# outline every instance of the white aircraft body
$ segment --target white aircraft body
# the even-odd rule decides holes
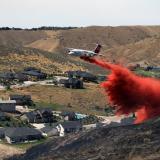
[[[87,50],[77,49],[72,48],[68,48],[69,52],[68,54],[71,55],[81,57],[93,57],[98,55],[102,47],[100,44],[97,44],[97,45],[94,51]]]

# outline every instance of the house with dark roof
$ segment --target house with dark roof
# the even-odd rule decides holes
[[[12,72],[6,72],[4,73],[0,73],[0,78],[1,80],[5,80],[9,81],[14,79],[14,73]]]
[[[5,139],[6,139],[8,143],[20,143],[33,141],[42,139],[43,137],[41,132],[33,128],[23,127],[18,127],[16,128],[6,128],[5,131]]]
[[[14,100],[0,100],[0,111],[3,112],[16,113],[17,112],[16,109],[16,101]]]
[[[69,71],[65,72],[69,75],[67,76],[73,78],[71,77],[75,77],[82,78],[84,82],[85,81],[89,82],[89,81],[93,82],[97,82],[97,77],[94,75],[88,72],[84,71],[78,71],[80,70],[76,71]]]
[[[28,79],[27,75],[25,75],[21,73],[15,73],[14,77],[14,81],[15,80],[19,82],[29,81],[28,80]]]
[[[0,139],[4,139],[5,137],[5,128],[0,128]]]
[[[44,135],[50,137],[54,136],[58,136],[59,134],[57,129],[58,128],[54,127],[47,126],[45,127],[41,129],[40,129],[43,134]]]
[[[24,68],[24,71],[34,71],[41,72],[41,70],[37,68],[33,67],[28,67]]]
[[[48,108],[44,109],[38,109],[34,111],[25,113],[21,116],[21,119],[30,123],[50,123],[54,122],[54,117],[51,109],[47,109]]]
[[[64,87],[68,88],[77,89],[83,89],[84,88],[83,85],[83,81],[81,79],[77,78],[69,78],[69,79],[64,81]]]
[[[17,105],[21,105],[24,106],[24,105],[31,106],[33,105],[33,102],[30,95],[10,95],[9,98],[11,100],[15,100]]]
[[[62,128],[63,127],[65,133],[74,133],[82,131],[82,127],[83,129],[82,124],[80,121],[67,121],[62,123],[61,124]]]
[[[41,80],[46,79],[47,75],[46,73],[41,72],[41,70],[31,67],[29,68],[24,69],[24,72],[23,70],[22,74],[27,75],[29,80]]]
[[[6,120],[8,116],[7,117],[6,113],[0,111],[0,121],[5,121]]]
[[[60,117],[61,115],[63,119],[67,121],[75,121],[76,120],[76,116],[75,112],[65,111],[64,111],[60,113]]]
[[[7,73],[0,73],[0,81],[5,84],[7,82],[13,82],[14,81],[23,82],[28,80],[28,77],[25,75],[21,73],[5,72]]]

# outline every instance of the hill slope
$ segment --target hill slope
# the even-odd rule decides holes
[[[106,50],[106,54],[105,55],[107,59],[119,61],[122,57],[123,58],[125,63],[137,63],[142,64],[145,62],[146,62],[153,65],[160,65],[160,60],[159,62],[160,56],[160,37],[153,37],[151,38],[147,38],[143,40],[139,41],[135,43],[125,45],[118,47],[114,47],[111,49]]]
[[[1,57],[0,62],[0,70],[7,70],[11,69],[16,70],[20,65],[22,69],[27,66],[37,66],[43,70],[50,72],[63,72],[67,70],[89,70],[92,72],[98,73],[100,72],[105,73],[97,67],[82,61],[78,58],[72,57],[66,55],[66,47],[76,48],[89,49],[93,50],[97,42],[103,45],[102,53],[107,59],[112,61],[115,58],[118,62],[120,59],[124,59],[125,63],[138,63],[142,61],[146,61],[152,64],[159,65],[159,48],[160,26],[133,26],[129,27],[125,26],[117,27],[106,27],[92,26],[94,27],[89,27],[73,29],[69,30],[49,31],[25,31],[27,30],[15,31],[11,30],[7,31],[0,31],[0,53]],[[39,60],[37,60],[39,55]],[[6,61],[9,59],[11,61]]]
[[[116,160],[160,160],[160,141],[159,137],[160,131],[159,118],[154,120],[150,121],[140,125],[134,125],[121,127],[109,128],[101,128],[79,135],[73,135],[69,137],[59,139],[51,140],[47,143],[36,146],[28,150],[26,154],[18,159],[25,160],[29,159],[36,160],[77,160],[111,160],[109,159]]]

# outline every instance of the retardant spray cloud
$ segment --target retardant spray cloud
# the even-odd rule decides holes
[[[160,115],[160,81],[157,80],[152,78],[147,78],[141,77],[136,75],[126,68],[123,67],[119,65],[116,65],[105,62],[104,61],[92,58],[81,58],[84,60],[95,64],[108,70],[108,69],[111,70],[111,74],[110,74],[105,82],[101,83],[101,85],[105,90],[105,92],[110,102],[111,103],[116,106],[117,114],[120,115],[125,114],[136,113],[136,118],[135,123],[140,123],[151,118],[152,118],[156,117]]]

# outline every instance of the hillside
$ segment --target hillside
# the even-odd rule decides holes
[[[44,39],[41,41],[36,41],[28,45],[29,46],[34,48],[43,49],[48,51],[52,51],[54,52],[53,48],[59,50],[63,49],[66,47],[75,48],[92,49],[95,47],[95,43],[99,43],[103,45],[103,50],[104,50],[117,46],[122,46],[127,44],[131,44],[147,38],[156,36],[160,35],[160,27],[158,26],[148,27],[150,26],[135,26],[129,27],[125,26],[115,27],[107,27],[94,26],[90,27],[80,28],[75,29],[59,31],[45,31],[45,32],[48,36],[48,38]],[[52,44],[49,42],[53,41],[56,45],[56,47],[55,48],[52,42]],[[43,48],[44,43],[48,46]]]
[[[68,30],[49,31],[43,30],[38,31],[20,30],[18,31],[14,30],[4,31],[0,31],[0,71],[5,70],[18,70],[19,66],[22,68],[29,66],[39,67],[46,72],[51,73],[63,72],[67,70],[88,70],[95,73],[106,73],[102,70],[95,66],[82,61],[78,58],[68,56],[66,53],[66,47],[75,48],[89,49],[93,50],[95,47],[95,43],[99,43],[103,45],[102,53],[106,59],[119,61],[123,61],[126,65],[129,63],[142,63],[146,61],[151,64],[159,65],[159,48],[160,26],[133,26],[107,27],[91,26],[93,27],[88,27],[72,29]]]
[[[21,149],[13,147],[10,145],[0,144],[0,158],[1,160],[12,156],[14,155],[18,155],[23,153],[25,152]]]
[[[18,47],[19,47],[29,43],[31,43],[39,39],[42,39],[47,37],[45,33],[42,31],[27,31],[23,30],[19,31],[11,30],[5,31],[1,30],[0,33],[0,46],[15,47],[13,48]]]
[[[114,60],[118,62],[118,60],[119,62],[122,58],[126,64],[131,63],[135,63],[142,64],[147,63],[153,65],[160,65],[160,60],[159,62],[160,54],[160,36],[158,37],[146,38],[146,39],[139,41],[135,43],[125,45],[118,47],[114,47],[111,49],[109,49],[107,50],[105,55],[107,59]]]
[[[64,87],[48,86],[39,86],[41,85],[32,86],[25,88],[11,90],[5,91],[0,91],[0,98],[7,99],[10,94],[24,94],[31,95],[34,102],[37,102],[39,107],[39,104],[43,104],[43,107],[52,107],[55,111],[55,109],[60,110],[70,110],[83,113],[94,114],[105,114],[104,111],[100,112],[96,111],[95,107],[98,106],[102,109],[106,107],[106,98],[104,94],[102,89],[98,85],[90,84],[86,84],[83,86],[87,88],[85,89],[76,89],[78,90],[63,88]],[[72,105],[72,108],[68,108],[67,105],[68,104]]]
[[[16,159],[19,160],[25,160],[29,159],[36,160],[77,160],[118,160],[160,160],[159,144],[160,142],[159,138],[160,130],[160,124],[159,126],[160,120],[156,118],[155,120],[151,120],[143,124],[137,125],[133,125],[121,127],[109,128],[101,128],[93,130],[89,132],[75,135],[68,136],[68,137],[50,140],[47,142],[29,149],[25,155]]]

